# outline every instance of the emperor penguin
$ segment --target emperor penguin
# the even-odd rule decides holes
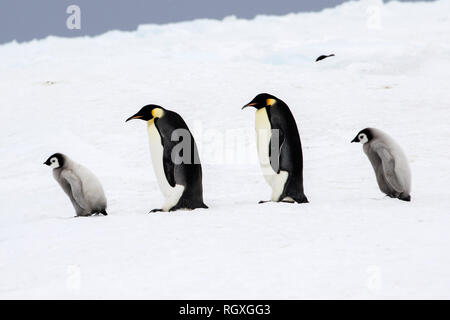
[[[271,201],[278,202],[287,202],[308,203],[308,200],[304,193],[303,178],[303,158],[301,142],[296,122],[287,104],[273,95],[263,93],[258,95],[249,103],[242,108],[252,107],[256,108],[255,127],[257,139],[257,148],[260,165],[265,179],[272,189]],[[261,204],[268,201],[260,201]]]
[[[185,122],[181,116],[175,112],[165,109],[160,106],[151,104],[145,106],[138,112],[126,120],[138,119],[146,121],[151,155],[154,171],[160,188],[165,198],[165,202],[161,209],[154,209],[149,212],[157,212],[161,211],[166,212],[181,209],[209,208],[203,203],[202,169],[195,141]]]
[[[371,163],[375,172],[378,185],[381,191],[391,198],[397,198],[404,201],[411,201],[411,173],[408,161],[401,147],[388,135],[379,129],[371,128],[367,128],[360,131],[357,135],[351,142],[354,143],[362,143],[364,151]]]
[[[94,174],[89,170],[83,166],[75,162],[65,155],[60,153],[55,153],[43,163],[53,169],[53,176],[62,188],[64,192],[68,195],[76,212],[76,216],[89,216],[95,214],[102,214],[106,216],[107,202],[102,185]]]

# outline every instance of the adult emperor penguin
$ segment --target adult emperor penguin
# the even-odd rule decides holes
[[[64,191],[69,197],[75,209],[77,216],[89,216],[95,214],[102,214],[106,216],[107,201],[101,184],[95,175],[89,170],[83,166],[75,162],[65,155],[60,153],[55,153],[46,160],[44,164],[53,168],[53,175]]]
[[[242,108],[251,107],[256,108],[255,125],[257,140],[257,146],[259,159],[265,180],[272,188],[272,193],[271,200],[275,202],[288,202],[307,203],[308,200],[304,193],[303,180],[303,159],[301,142],[297,126],[294,118],[289,108],[286,103],[272,95],[265,93],[258,95],[249,103]]]
[[[357,135],[351,142],[356,143],[358,142],[363,144],[363,149],[372,164],[380,190],[390,197],[406,201],[411,201],[411,173],[407,158],[399,145],[389,136],[381,130],[373,128],[367,128],[360,131]]]
[[[202,170],[195,141],[185,122],[180,115],[174,112],[157,105],[146,105],[137,113],[126,120],[139,119],[147,122],[147,129],[149,138],[150,150],[153,166],[159,186],[165,198],[165,203],[161,209],[155,209],[150,212],[165,211],[174,211],[180,209],[185,209],[208,208],[203,201]]]

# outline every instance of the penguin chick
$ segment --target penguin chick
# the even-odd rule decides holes
[[[296,122],[289,108],[286,103],[274,96],[266,93],[258,94],[250,103],[241,108],[252,107],[256,108],[255,119],[255,126],[259,161],[265,179],[272,189],[271,201],[278,202],[288,202],[307,203],[308,200],[304,193],[303,180],[303,158],[301,141]],[[268,201],[260,201],[263,203]]]
[[[375,172],[378,185],[381,191],[392,198],[397,198],[404,201],[411,201],[411,174],[408,161],[401,147],[389,136],[381,130],[373,128],[367,128],[360,131],[356,137],[350,142],[355,143],[362,143],[364,151],[371,163]]]
[[[156,177],[160,188],[165,198],[165,203],[161,209],[154,209],[150,212],[166,211],[174,211],[180,209],[184,209],[209,208],[203,203],[202,169],[195,141],[193,136],[182,117],[175,112],[168,110],[156,105],[148,105],[143,107],[140,111],[126,120],[139,119],[147,122],[147,131],[149,139],[151,157]]]
[[[89,216],[95,214],[102,214],[106,216],[107,202],[102,185],[96,177],[91,171],[79,164],[78,164],[65,155],[60,153],[55,153],[43,163],[53,169],[53,175],[55,179],[60,185],[64,191],[69,197],[76,212],[76,216]]]

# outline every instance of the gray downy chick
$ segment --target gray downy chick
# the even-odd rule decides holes
[[[375,172],[378,185],[381,191],[390,197],[406,201],[411,201],[411,173],[408,161],[401,147],[389,136],[381,130],[373,128],[367,128],[360,131],[356,137],[350,142],[362,143],[364,151],[371,163]]]
[[[91,171],[79,164],[78,164],[65,155],[60,153],[55,153],[46,160],[43,164],[50,166],[53,170],[53,175],[56,180],[70,199],[75,210],[77,216],[90,216],[96,214],[102,214],[106,216],[107,202],[102,185],[97,178]]]

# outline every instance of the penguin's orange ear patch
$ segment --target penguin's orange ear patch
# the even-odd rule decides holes
[[[274,99],[267,99],[266,101],[266,105],[269,106],[271,106],[276,103],[276,100]]]
[[[151,112],[153,117],[156,118],[160,118],[162,117],[164,112],[163,111],[161,108],[154,108]]]

